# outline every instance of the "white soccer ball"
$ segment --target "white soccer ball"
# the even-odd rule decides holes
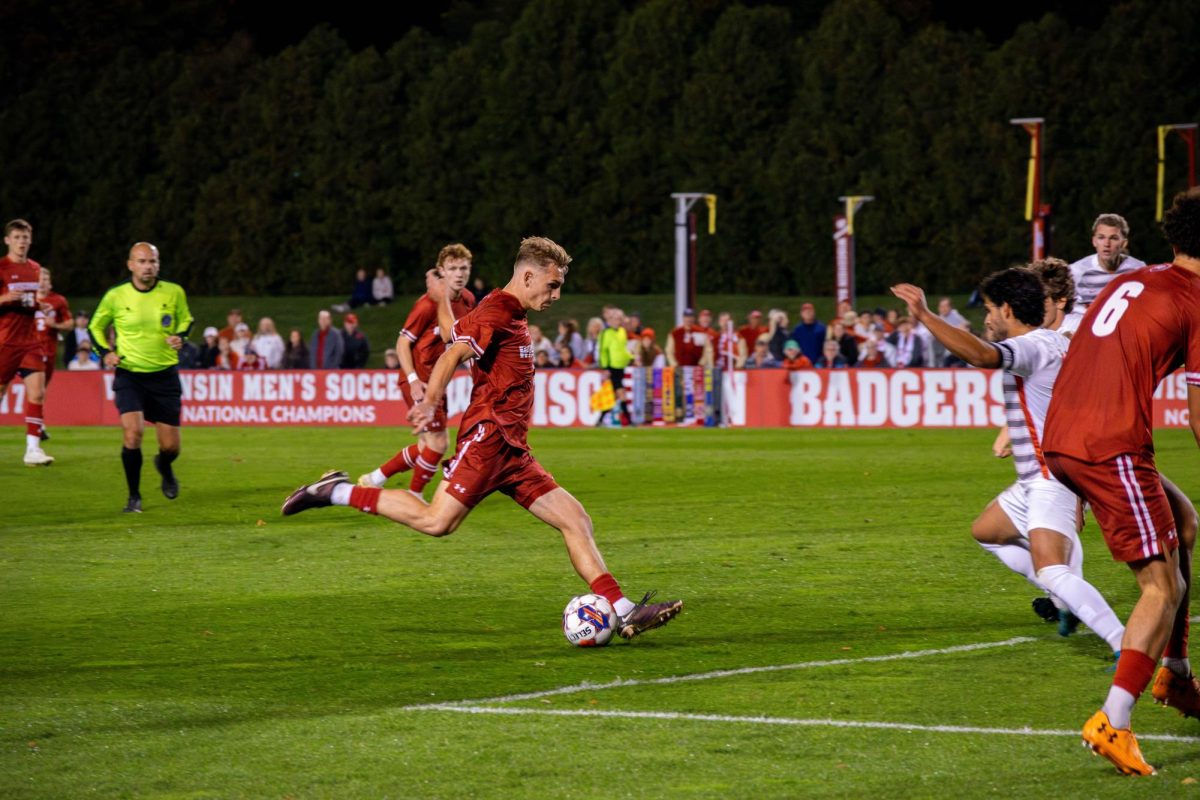
[[[606,645],[612,637],[617,621],[617,616],[610,602],[604,597],[593,594],[585,594],[574,598],[570,601],[563,612],[562,627],[564,635],[571,644],[581,647],[596,647]]]

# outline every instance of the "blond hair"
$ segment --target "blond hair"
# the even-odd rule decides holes
[[[1123,238],[1128,239],[1129,235],[1129,226],[1124,217],[1114,213],[1106,213],[1098,216],[1093,224],[1092,231],[1094,236],[1101,225],[1117,228],[1120,231]]]
[[[543,237],[528,237],[522,240],[515,261],[514,267],[524,262],[535,264],[540,269],[544,269],[552,264],[559,267],[565,273],[572,259],[565,249],[550,239]]]
[[[436,265],[439,269],[444,265],[445,261],[452,258],[473,261],[473,256],[470,250],[462,243],[453,243],[445,246],[440,250],[437,259]]]

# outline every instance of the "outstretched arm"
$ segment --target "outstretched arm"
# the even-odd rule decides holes
[[[892,293],[907,304],[910,315],[925,325],[932,335],[957,357],[974,366],[986,368],[997,368],[1001,366],[1001,356],[996,347],[967,331],[951,325],[932,312],[926,303],[924,291],[919,287],[909,284],[901,284],[891,287]]]
[[[432,421],[435,410],[438,406],[455,371],[460,364],[476,356],[469,342],[457,342],[450,345],[440,357],[433,367],[423,400],[419,402],[409,411],[408,418],[413,425],[413,433],[420,433]]]

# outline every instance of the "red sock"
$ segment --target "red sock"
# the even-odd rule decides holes
[[[1143,692],[1153,676],[1157,665],[1154,660],[1140,651],[1125,649],[1121,653],[1112,683],[1128,692],[1136,698]]]
[[[606,598],[614,607],[618,600],[623,599],[624,596],[615,578],[609,573],[604,573],[591,582],[590,587],[593,593],[600,595]]]
[[[422,449],[416,461],[410,483],[410,490],[420,494],[429,482],[435,476],[442,453],[432,449]]]
[[[349,502],[350,506],[366,513],[373,514],[377,513],[379,498],[383,490],[379,488],[373,488],[354,486],[351,491]]]
[[[40,436],[43,428],[43,404],[29,402],[26,406],[26,434],[32,436]]]
[[[413,468],[420,451],[419,445],[414,443],[397,454],[380,468],[385,477],[390,477],[394,475],[407,470]]]

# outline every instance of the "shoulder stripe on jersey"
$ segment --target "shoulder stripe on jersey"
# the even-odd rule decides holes
[[[400,335],[401,335],[410,340],[411,342],[416,343],[418,340],[416,336],[406,328],[405,328],[400,331]]]
[[[456,343],[464,342],[468,344],[480,359],[484,356],[485,352],[472,337],[468,336],[458,335],[456,334],[453,341]]]
[[[1014,362],[1015,355],[1010,345],[1003,342],[996,343],[988,342],[995,348],[999,354],[1001,359],[1001,368],[1007,370],[1011,368]]]
[[[1194,372],[1185,372],[1185,379],[1188,384],[1196,385],[1200,384],[1200,373]]]

